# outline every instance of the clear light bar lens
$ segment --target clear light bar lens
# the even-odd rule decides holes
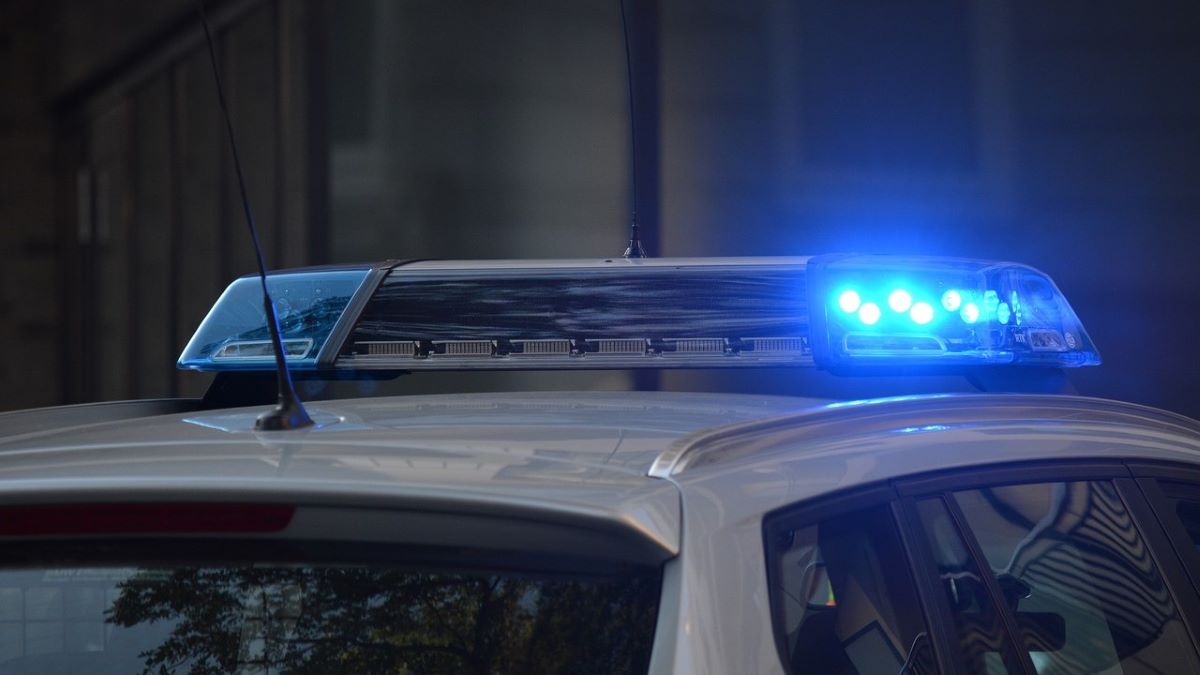
[[[267,281],[279,321],[284,350],[289,365],[298,369],[315,368],[318,354],[340,317],[368,274],[367,269],[334,269],[268,275]],[[178,362],[179,368],[199,370],[261,370],[274,364],[274,353],[267,328],[260,280],[256,275],[238,278],[225,290],[185,348]]]

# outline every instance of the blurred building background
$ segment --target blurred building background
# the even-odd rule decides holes
[[[1020,260],[1052,274],[1103,352],[1105,366],[1074,373],[1080,392],[1143,402],[1200,416],[1200,318],[1200,4],[951,0],[932,2],[757,0],[747,2],[632,0],[647,236],[655,255],[772,255],[851,251],[936,254]],[[492,2],[441,0],[209,0],[223,74],[254,206],[271,266],[430,257],[610,257],[624,249],[629,206],[629,120],[618,0]],[[7,0],[0,10],[0,318],[0,409],[133,397],[200,394],[206,377],[172,368],[181,347],[229,279],[253,269],[203,37],[193,0]],[[420,376],[394,386],[407,391],[506,386],[653,387],[797,392],[794,373],[671,373],[637,376],[617,374]]]

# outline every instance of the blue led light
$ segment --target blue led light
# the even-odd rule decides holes
[[[941,303],[945,310],[952,312],[958,311],[962,303],[962,297],[959,291],[951,289],[942,294]]]
[[[838,303],[840,308],[847,313],[852,313],[858,310],[861,304],[861,299],[858,293],[853,290],[845,290],[839,297]]]
[[[1101,360],[1081,323],[1052,281],[1044,273],[1016,263],[925,257],[904,258],[864,255],[832,255],[809,258],[807,271],[810,302],[828,304],[812,321],[813,357],[818,367],[837,368],[860,366],[927,365],[1018,365],[1064,367],[1097,365]],[[852,312],[837,310],[838,295],[851,288],[856,291],[857,309]]]
[[[986,290],[983,297],[983,310],[985,314],[990,316],[995,313],[999,304],[999,298],[998,293],[994,290]]]
[[[881,310],[877,304],[869,302],[862,305],[858,312],[858,316],[861,322],[866,325],[873,325],[877,323],[881,316]]]
[[[934,314],[934,309],[929,303],[923,302],[917,302],[912,306],[910,314],[911,320],[920,325],[924,325],[929,323],[933,320]]]
[[[908,311],[912,305],[912,296],[906,289],[897,289],[892,291],[888,298],[888,304],[891,309],[896,312],[901,313]]]

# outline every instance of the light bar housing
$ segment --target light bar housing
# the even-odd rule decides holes
[[[1081,366],[1099,364],[1098,354],[1064,298],[1045,275],[1020,265],[938,258],[897,258],[877,256],[826,256],[819,257],[605,260],[496,261],[427,261],[348,268],[320,268],[271,275],[268,282],[278,304],[288,362],[298,371],[329,370],[335,377],[368,371],[676,368],[760,366],[818,366],[835,369],[864,366],[999,365]],[[273,368],[256,276],[239,278],[220,298],[181,356],[179,367],[200,370],[269,370]],[[960,304],[979,304],[980,315],[969,324],[939,303],[948,289],[960,293]],[[853,289],[860,296],[852,312],[840,307],[841,294]],[[860,320],[859,310],[873,303],[880,315],[869,325]],[[1014,292],[1021,303],[1001,322],[1001,306]]]

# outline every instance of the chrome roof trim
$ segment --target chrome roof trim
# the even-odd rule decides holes
[[[793,414],[735,424],[697,432],[676,441],[656,458],[647,474],[652,477],[669,478],[701,465],[710,465],[761,452],[785,443],[807,438],[825,441],[838,436],[858,436],[908,430],[915,419],[934,425],[973,425],[1003,423],[1069,423],[1075,427],[1120,425],[1148,432],[1200,437],[1200,422],[1185,416],[1142,405],[1080,396],[1013,394],[938,394],[839,402]]]

